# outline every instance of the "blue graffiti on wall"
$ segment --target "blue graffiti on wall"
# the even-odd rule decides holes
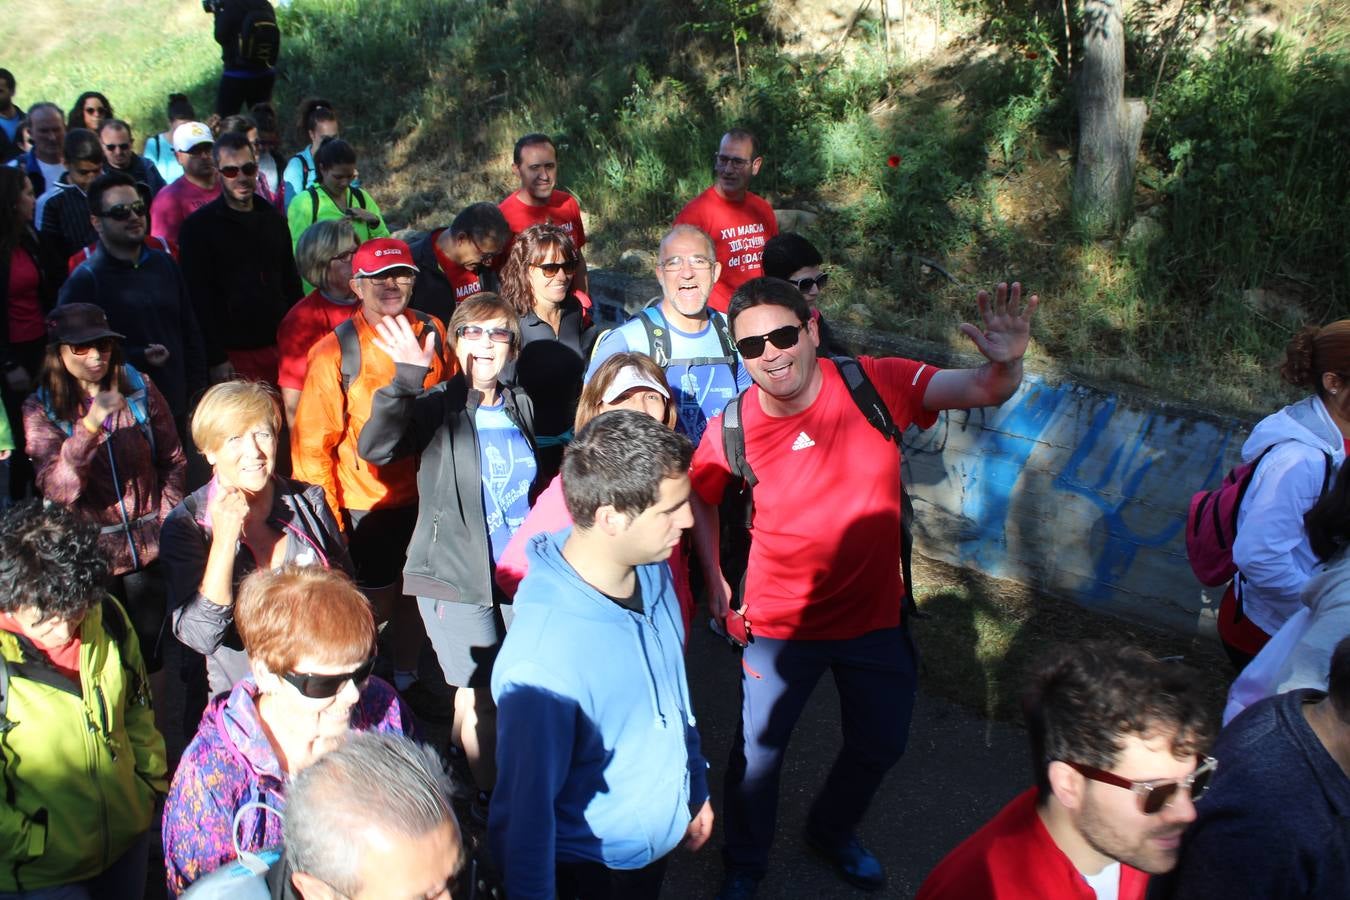
[[[1149,499],[1170,504],[1177,498],[1162,491],[1158,497],[1149,492],[1149,478],[1162,454],[1182,444],[1180,430],[1188,426],[1178,419],[1155,413],[1146,413],[1128,435],[1120,436],[1110,428],[1119,406],[1118,398],[1069,385],[1051,386],[1030,378],[1018,397],[999,410],[949,413],[937,429],[906,445],[911,454],[941,453],[952,428],[977,428],[970,456],[964,454],[947,476],[960,478],[960,513],[964,526],[955,549],[960,562],[997,575],[1007,570],[1007,526],[1019,483],[1035,448],[1047,443],[1065,447],[1070,455],[1052,481],[1053,489],[1082,498],[1100,511],[1099,527],[1094,530],[1093,579],[1097,584],[1117,584],[1127,575],[1141,548],[1158,549],[1177,539],[1184,525],[1186,495],[1172,520],[1148,532],[1134,527],[1129,521],[1132,505]],[[1208,470],[1194,490],[1217,482],[1233,432],[1231,428],[1221,433],[1217,429],[1201,459],[1193,459],[1184,469],[1198,473]],[[1078,421],[1077,413],[1085,400],[1092,408],[1085,424]],[[1055,440],[1061,424],[1073,437]]]

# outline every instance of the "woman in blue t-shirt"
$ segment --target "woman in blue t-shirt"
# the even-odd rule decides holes
[[[386,317],[377,327],[375,346],[396,361],[394,381],[376,392],[359,443],[360,456],[374,465],[385,465],[401,457],[419,454],[418,491],[421,501],[404,571],[404,592],[417,595],[418,607],[448,684],[457,687],[452,745],[463,750],[480,792],[476,806],[483,814],[495,780],[495,712],[489,688],[492,666],[509,624],[511,605],[494,583],[494,566],[527,513],[538,473],[535,457],[534,407],[527,394],[498,380],[504,367],[515,357],[520,341],[520,321],[511,307],[494,293],[478,293],[458,306],[449,323],[449,339],[461,371],[450,380],[423,391],[423,380],[438,349],[433,335],[419,343],[407,317]]]

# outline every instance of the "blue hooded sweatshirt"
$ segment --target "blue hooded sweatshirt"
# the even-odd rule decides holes
[[[515,617],[494,666],[491,688],[498,707],[497,782],[490,809],[489,836],[493,854],[502,866],[511,900],[553,899],[555,861],[595,862],[620,871],[641,868],[669,853],[682,840],[694,812],[708,799],[707,772],[689,696],[683,654],[683,625],[668,565],[662,562],[636,568],[644,609],[642,614],[623,608],[583,581],[561,554],[570,530],[534,537],[527,550],[531,566],[515,597]]]

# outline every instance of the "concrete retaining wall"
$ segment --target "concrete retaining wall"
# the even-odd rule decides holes
[[[916,548],[926,556],[1010,580],[1091,608],[1184,631],[1213,632],[1213,610],[1220,592],[1205,594],[1192,576],[1185,557],[1183,529],[1190,496],[1203,486],[1214,485],[1235,462],[1252,423],[1191,411],[1155,398],[1097,389],[1045,372],[1029,372],[1017,394],[1000,408],[944,413],[933,428],[906,434],[907,479],[916,504]],[[945,347],[839,326],[840,337],[864,353],[910,356],[943,365],[974,365],[979,358],[954,355]],[[658,292],[656,282],[612,273],[591,273],[591,287],[605,319],[633,311]]]

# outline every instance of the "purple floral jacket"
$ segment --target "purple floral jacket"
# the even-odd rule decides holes
[[[230,693],[213,699],[204,714],[199,730],[187,747],[175,774],[165,803],[162,829],[167,887],[171,898],[180,895],[190,884],[236,857],[231,831],[235,813],[247,803],[262,802],[278,813],[284,812],[284,795],[287,779],[263,731],[256,705],[258,689],[251,676],[238,682]],[[413,734],[414,716],[389,684],[372,676],[352,712],[352,730]],[[255,808],[240,819],[239,847],[252,851],[282,846],[281,817]]]

